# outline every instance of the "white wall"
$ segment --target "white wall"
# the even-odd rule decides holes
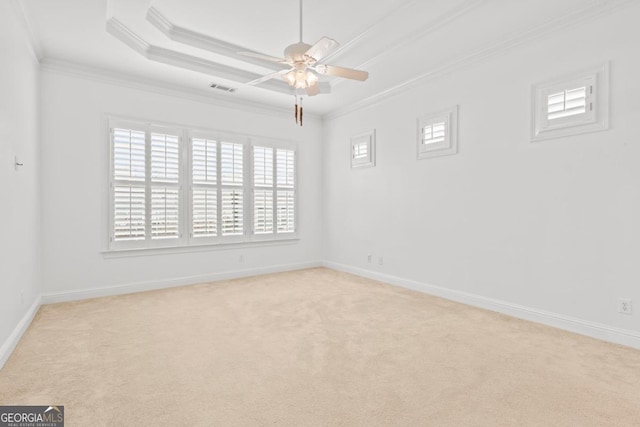
[[[325,223],[324,256],[328,261],[559,314],[627,330],[640,331],[640,243],[640,71],[638,11],[637,6],[558,32],[548,37],[421,85],[366,108],[325,121],[324,181]],[[530,143],[530,85],[597,65],[611,60],[611,130],[536,143]],[[416,117],[459,104],[459,151],[457,155],[416,161]],[[349,137],[372,128],[377,130],[377,166],[369,169],[349,170]],[[636,303],[636,313],[632,316],[617,314],[618,297],[633,298]],[[374,254],[374,263],[367,263],[367,254]],[[378,257],[383,257],[383,265],[377,265]]]
[[[28,42],[28,38],[10,2],[4,0],[0,5],[0,288],[0,347],[4,343],[40,293],[40,257],[38,129],[38,64]],[[18,155],[25,165],[17,172],[14,168],[14,155]]]
[[[291,265],[321,261],[321,121],[308,118],[303,128],[296,127],[290,114],[245,112],[195,100],[147,91],[86,77],[81,77],[45,68],[42,72],[42,134],[44,254],[43,271],[45,294],[143,283],[168,282],[173,283],[202,281],[221,273],[243,270],[258,272],[276,265]],[[226,250],[218,249],[186,253],[110,258],[101,253],[104,246],[104,232],[107,227],[107,195],[108,139],[105,133],[104,114],[114,114],[198,127],[202,127],[298,141],[299,177],[300,239],[297,243]],[[244,262],[239,262],[239,254],[244,255]]]

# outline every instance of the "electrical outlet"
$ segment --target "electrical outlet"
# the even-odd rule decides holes
[[[372,262],[372,255],[370,254],[368,254],[367,258],[367,262],[370,263]]]
[[[633,300],[629,299],[620,298],[619,301],[618,305],[618,309],[619,313],[630,315],[632,314],[632,301]]]
[[[379,257],[378,260],[378,265],[382,266],[383,264],[383,257]]]

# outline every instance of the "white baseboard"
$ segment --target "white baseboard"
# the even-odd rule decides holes
[[[106,296],[110,296],[182,286],[260,275],[281,272],[298,270],[324,266],[321,261],[309,262],[240,270],[212,274],[183,277],[160,281],[149,281],[118,285],[107,287],[45,293],[37,297],[32,305],[0,348],[0,370],[4,366],[21,338],[30,325],[38,310],[42,304],[46,304],[80,300]]]
[[[27,330],[41,305],[41,297],[37,296],[35,300],[23,317],[0,348],[0,370],[4,366],[23,335]]]
[[[614,343],[640,349],[640,333],[635,331],[617,328],[598,323],[532,308],[456,290],[430,285],[378,272],[329,261],[325,261],[323,266],[333,269],[372,279],[385,283],[440,297],[446,299],[524,319],[547,325],[571,332]]]
[[[160,281],[149,281],[106,287],[48,293],[38,297],[0,348],[0,368],[1,370],[35,316],[41,304],[71,301],[160,289],[238,278],[324,266],[333,269],[346,272],[390,284],[501,313],[551,326],[598,339],[640,349],[640,333],[532,308],[518,305],[469,293],[426,284],[373,271],[329,261],[310,262],[232,271],[205,275],[183,277]]]
[[[231,271],[204,275],[188,276],[166,280],[156,281],[148,281],[117,285],[106,287],[64,291],[45,293],[42,296],[42,304],[46,304],[80,300],[99,297],[110,296],[154,290],[211,282],[280,272],[297,270],[322,266],[324,264],[320,261],[281,265],[266,267]]]

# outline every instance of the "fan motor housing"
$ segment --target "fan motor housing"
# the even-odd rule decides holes
[[[287,59],[291,58],[292,61],[295,62],[305,61],[305,57],[304,55],[312,46],[302,42],[301,42],[290,45],[285,49],[284,54]]]

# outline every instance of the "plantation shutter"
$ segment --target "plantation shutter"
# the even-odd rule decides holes
[[[433,123],[428,124],[423,127],[423,136],[422,143],[426,145],[427,144],[431,144],[443,142],[445,141],[446,131],[446,121],[438,121]]]
[[[217,141],[193,138],[192,141],[192,168],[193,184],[216,184],[217,180]]]
[[[217,235],[217,189],[194,188],[192,192],[193,207],[192,233],[192,237],[212,237]]]
[[[277,229],[278,233],[293,232],[295,231],[295,200],[294,191],[289,191],[277,190]]]
[[[145,132],[131,129],[115,128],[112,132],[112,148],[113,168],[112,185],[113,209],[112,238],[113,242],[122,241],[144,240],[146,236],[146,191],[145,186],[146,160],[145,155],[146,151]]]
[[[244,234],[244,201],[243,182],[244,178],[243,173],[244,166],[243,145],[235,143],[221,142],[220,144],[221,192],[221,234],[225,236],[240,235]]]
[[[123,185],[116,185],[114,188],[114,224],[113,237],[114,241],[131,240],[145,240],[145,186]]]
[[[191,137],[183,142],[182,135],[187,135],[188,129],[178,129],[117,119],[110,120],[110,151],[109,250],[154,248],[209,244],[260,241],[291,237],[285,234],[297,232],[297,189],[296,152],[292,149],[252,145],[249,139],[207,139],[207,135],[194,131],[201,137]],[[372,152],[370,146],[363,146],[361,152],[366,156]],[[183,232],[189,234],[183,239]]]
[[[214,237],[218,235],[218,217],[217,213],[218,209],[217,172],[218,167],[217,162],[218,155],[217,150],[217,141],[195,138],[192,141],[192,223],[191,233],[192,237]]]
[[[179,203],[180,199],[179,176],[179,137],[175,135],[152,133],[150,146],[151,150],[150,162],[151,168],[151,239],[179,238],[180,234],[179,225]]]
[[[288,187],[293,188],[294,184],[295,170],[294,171],[295,159],[295,154],[293,150],[277,149],[277,187]]]
[[[353,145],[353,151],[352,155],[353,159],[360,159],[367,158],[368,156],[368,142],[364,141],[366,142],[360,142]]]
[[[145,181],[145,132],[140,131],[116,128],[113,132],[113,167],[115,180],[140,181]]]
[[[547,118],[550,120],[582,114],[586,112],[587,104],[587,91],[591,89],[590,87],[583,86],[574,89],[566,90],[548,95]]]
[[[276,221],[278,233],[287,233],[295,231],[295,155],[294,150],[276,149],[276,180],[277,184],[276,195]]]
[[[255,146],[253,147],[254,157],[254,185],[262,187],[273,187],[273,148]]]
[[[274,191],[273,187],[274,179],[274,163],[273,148],[267,147],[253,146],[253,172],[254,176],[253,205],[253,230],[254,234],[269,234],[274,232]]]

